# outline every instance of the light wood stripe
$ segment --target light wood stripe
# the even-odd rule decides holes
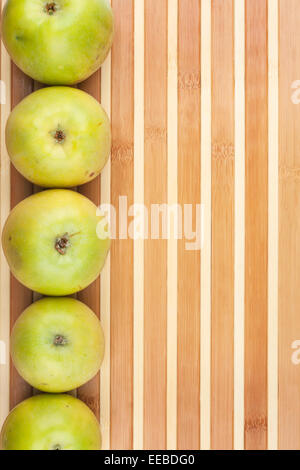
[[[86,403],[92,410],[100,422],[100,372],[92,380],[77,389],[77,397]],[[100,280],[98,277],[92,284],[82,291],[77,294],[77,298],[91,308],[100,320]],[[101,177],[99,176],[92,181],[84,185],[78,187],[78,192],[87,197],[98,207],[100,205],[101,197]],[[101,102],[101,71],[99,70],[82,83],[78,84],[78,88],[92,95],[97,101]]]
[[[139,450],[143,450],[144,404],[144,239],[136,239],[134,243],[134,432],[133,441],[134,449]],[[144,0],[135,1],[135,47],[134,70],[135,94],[134,103],[135,107],[134,112],[135,125],[134,138],[134,200],[135,204],[144,204]]]
[[[196,230],[195,217],[197,213],[196,205],[200,203],[201,171],[200,142],[200,125],[201,103],[200,80],[200,36],[201,8],[199,0],[180,0],[178,12],[178,154],[178,202],[183,209],[185,204],[192,205],[193,225],[189,230]],[[200,448],[200,304],[200,249],[188,245],[194,243],[196,246],[196,240],[188,240],[184,238],[178,241],[178,340],[177,415],[177,442],[179,450],[189,449],[194,450]]]
[[[133,243],[132,239],[118,239],[113,241],[111,251],[111,340],[110,347],[111,355],[111,411],[110,425],[111,449],[132,449],[133,445],[133,311],[134,307],[133,296],[133,268],[134,264]],[[134,0],[112,0],[115,18],[115,37],[112,52],[112,128],[113,142],[111,164],[111,201],[114,208],[119,208],[119,196],[127,196],[128,209],[133,203],[134,191],[134,65]]]
[[[171,450],[177,448],[177,270],[178,266],[177,253],[177,249],[178,241],[174,228],[170,227],[171,229],[169,234],[167,260],[168,265],[167,294],[167,448]],[[177,185],[178,131],[178,101],[177,76],[178,72],[177,59],[178,23],[178,0],[168,0],[168,202],[169,208],[177,203]]]
[[[201,363],[201,449],[205,450],[210,448],[210,442],[211,370],[211,362],[210,358],[211,352],[211,4],[210,0],[202,0],[201,7],[201,81],[202,85],[201,96],[201,202],[204,207],[204,244],[201,255]]]
[[[234,137],[234,13],[232,0],[212,0],[212,195],[212,320],[211,411],[211,449],[228,450],[233,448],[234,375],[233,371],[234,361],[234,212],[234,164],[235,160]]]
[[[5,345],[5,357],[2,358],[5,364],[0,364],[0,428],[9,411],[9,353],[9,341],[10,323],[9,319],[10,303],[9,293],[10,291],[10,277],[9,270],[2,250],[1,248],[0,256],[0,339]],[[1,80],[5,85],[6,90],[5,94],[6,102],[1,104],[1,165],[0,196],[1,203],[0,212],[0,222],[1,234],[10,209],[10,164],[6,149],[5,140],[5,127],[8,116],[10,112],[11,103],[10,92],[10,83],[11,75],[10,60],[2,42],[1,42]],[[2,8],[5,2],[2,0]]]
[[[34,293],[22,285],[11,275],[10,284],[10,327],[12,328],[15,322],[24,310],[32,303]],[[33,91],[33,81],[12,63],[11,66],[11,108],[13,108],[25,97]],[[10,193],[10,201],[11,209],[24,199],[33,193],[33,185],[24,178],[11,163],[10,174],[10,188],[8,185],[7,189]],[[33,392],[32,387],[23,380],[18,373],[13,365],[12,361],[10,361],[10,408],[14,407],[20,402],[31,396]]]
[[[105,337],[105,355],[100,374],[100,419],[102,435],[102,446],[103,450],[109,450],[110,446],[110,254],[109,254],[104,268],[101,275],[101,293],[100,302],[101,322]],[[102,67],[101,72],[101,102],[109,117],[111,118],[111,55],[110,53]],[[101,175],[101,204],[110,204],[111,198],[110,190],[111,182],[111,161],[109,160]]]
[[[145,311],[144,328],[144,346],[145,350],[144,379],[144,449],[166,449],[166,428],[167,356],[167,241],[160,239],[145,240],[145,286],[144,307]],[[168,0],[145,0],[145,164],[144,168],[145,182],[145,203],[149,211],[152,204],[167,204],[167,61],[168,57],[167,40]]]
[[[244,309],[245,301],[244,297],[245,287],[245,181],[245,6],[244,1],[235,1],[235,23],[234,27],[235,31],[235,233],[234,237],[235,241],[234,309],[234,446],[235,450],[243,450],[244,446]]]
[[[300,9],[300,3],[296,0],[285,1],[279,0],[279,68],[280,72],[279,79],[279,276],[278,291],[279,339],[279,449],[300,450],[300,366],[299,362],[300,320],[299,310],[300,304],[300,227],[299,223],[300,205],[300,103],[299,85],[300,75],[300,31],[299,27]]]
[[[268,311],[268,83],[267,0],[246,0],[246,11],[245,15],[246,27],[246,109],[246,191],[245,214],[245,449],[250,450],[262,450],[267,448],[267,428],[268,424],[267,407],[267,333]]]
[[[268,31],[269,53],[269,183],[269,243],[268,284],[268,418],[268,450],[277,450],[278,444],[278,154],[279,150],[278,127],[278,49],[278,0],[269,0],[268,5]]]

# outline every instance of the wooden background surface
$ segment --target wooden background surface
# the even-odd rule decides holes
[[[300,449],[300,369],[298,352],[300,341],[300,95],[300,11],[300,0],[112,0],[116,25],[116,33],[112,53],[100,71],[80,86],[101,101],[112,119],[113,143],[111,160],[99,179],[79,189],[98,204],[111,202],[117,207],[119,195],[127,196],[129,203],[158,203],[204,204],[204,243],[201,251],[187,251],[183,240],[115,240],[101,279],[79,295],[101,318],[106,337],[106,358],[100,375],[76,392],[94,411],[100,419],[105,449],[244,449]],[[1,79],[6,85],[6,104],[1,105],[1,229],[11,207],[35,190],[9,164],[4,141],[5,122],[12,107],[39,86],[12,65],[2,44],[1,49]],[[10,277],[5,259],[1,253],[0,306],[0,337],[8,347],[10,327],[24,308],[32,302],[33,295]],[[10,408],[33,393],[8,362],[0,367],[0,417],[2,423]]]

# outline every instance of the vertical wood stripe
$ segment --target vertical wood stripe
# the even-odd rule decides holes
[[[129,239],[118,239],[113,241],[111,251],[111,335],[110,339],[111,353],[111,417],[110,421],[111,449],[132,449],[133,445],[133,273],[133,241]],[[119,196],[127,196],[128,209],[133,203],[134,191],[134,154],[133,149],[134,141],[134,0],[112,0],[115,17],[115,37],[112,52],[112,130],[113,142],[111,164],[111,203],[116,209],[119,205]]]
[[[144,352],[145,356],[144,373],[144,449],[165,449],[167,444],[166,439],[166,416],[167,408],[166,404],[167,380],[167,240],[145,240],[145,283],[144,310],[145,314],[144,329]],[[145,186],[145,203],[149,210],[152,204],[163,204],[167,202],[167,60],[167,32],[168,4],[167,0],[145,0],[145,164],[144,168]]]
[[[201,448],[202,450],[210,449],[210,433],[211,377],[210,362],[211,350],[211,2],[208,0],[202,0],[201,7],[201,82],[202,86],[201,107],[201,202],[204,207],[204,242],[201,254],[201,357]]]
[[[101,322],[105,338],[105,356],[100,373],[100,420],[102,435],[102,446],[103,450],[110,450],[110,298],[110,253],[107,258],[105,266],[101,274],[101,301],[100,305],[101,317]],[[111,117],[111,55],[110,53],[102,67],[101,72],[101,102],[110,119]],[[110,204],[111,198],[111,163],[110,159],[101,174],[101,204]]]
[[[200,0],[180,0],[178,7],[178,202],[182,208],[188,204],[192,205],[193,222],[196,214],[196,205],[200,203],[201,170],[200,151],[200,117],[201,111],[200,88],[200,16],[201,4]],[[177,444],[179,450],[200,448],[200,302],[200,250],[187,250],[187,240],[178,240],[178,366],[177,389]],[[195,231],[195,222],[193,227]]]
[[[245,282],[245,5],[244,1],[235,1],[234,5],[235,15],[235,23],[234,27],[235,35],[235,230],[234,241],[235,251],[234,255],[235,259],[234,274],[234,446],[235,450],[243,450],[244,446],[244,316],[245,306],[244,302]]]
[[[12,328],[15,322],[20,315],[33,301],[33,292],[22,285],[11,275],[10,288],[10,328]],[[24,74],[11,62],[11,108],[13,109],[22,99],[33,91],[33,80]],[[11,164],[10,176],[11,188],[10,199],[11,209],[24,199],[33,193],[33,185],[24,178]],[[10,409],[14,407],[21,401],[31,396],[33,391],[31,386],[22,379],[10,360]]]
[[[85,402],[92,409],[98,420],[100,420],[100,372],[93,379],[86,384],[80,387],[77,391],[77,397]],[[77,294],[77,298],[91,308],[100,320],[100,279],[98,278],[87,288]],[[97,101],[101,102],[101,71],[99,70],[84,82],[77,86],[78,88],[92,95]],[[101,177],[99,176],[89,183],[79,187],[78,192],[92,200],[97,207],[100,205],[101,195]]]
[[[267,31],[268,17],[266,0],[246,0],[246,86],[246,164],[245,245],[245,449],[267,449],[267,352],[268,276],[268,125],[268,54]]]
[[[211,288],[212,302],[212,357],[211,372],[212,376],[211,389],[211,449],[233,449],[233,419],[234,397],[233,393],[234,381],[233,377],[234,349],[233,335],[234,331],[234,159],[235,155],[234,142],[234,13],[232,0],[225,0],[221,3],[217,0],[212,0],[212,188],[211,192],[212,202],[212,284]]]
[[[0,425],[1,427],[8,413],[10,397],[9,386],[9,331],[10,333],[9,308],[10,276],[9,271],[2,249],[0,251],[0,329],[1,351],[5,353],[0,365]],[[1,103],[1,136],[0,145],[1,151],[0,168],[1,172],[0,179],[0,198],[1,202],[0,209],[0,225],[1,233],[10,209],[10,165],[5,143],[5,126],[10,111],[11,103],[10,90],[11,70],[9,57],[2,43],[1,44],[1,78],[2,86],[5,86],[5,103]],[[5,2],[2,1],[1,12]]]
[[[279,0],[279,68],[280,72],[279,83],[279,228],[279,282],[278,286],[279,332],[279,448],[300,450],[300,404],[299,400],[300,382],[299,365],[300,321],[299,311],[300,299],[300,236],[299,218],[300,204],[300,108],[299,104],[300,68],[300,34],[299,25],[300,5],[298,1],[292,0],[287,5],[285,1]]]
[[[269,0],[268,7],[268,29],[269,63],[269,206],[268,210],[269,216],[269,239],[268,278],[269,282],[268,287],[268,450],[277,450],[278,446],[278,208],[278,162],[279,142],[278,133],[279,129],[278,100],[278,56],[279,52],[278,47],[278,0]]]
[[[143,449],[144,433],[144,334],[144,240],[139,237],[134,241],[134,444],[134,449],[139,450]],[[135,204],[144,204],[144,92],[144,37],[145,33],[144,28],[144,0],[135,1],[135,23],[134,27],[135,31],[134,82],[135,83],[134,110],[135,127],[134,132],[134,200]]]
[[[169,233],[167,257],[167,365],[167,448],[171,450],[177,448],[177,273],[178,264],[177,253],[177,247],[176,220],[169,215]],[[177,191],[178,183],[177,179],[178,155],[178,67],[177,61],[178,59],[177,52],[178,30],[178,0],[168,0],[168,144],[168,202],[170,214],[171,214],[171,207],[176,207],[178,196]]]

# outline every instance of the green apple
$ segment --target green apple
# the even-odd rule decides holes
[[[21,202],[12,210],[4,226],[2,237],[2,244],[4,252],[13,275],[23,284],[30,289],[45,295],[54,296],[70,295],[83,289],[93,282],[98,276],[103,268],[110,245],[108,230],[103,217],[97,215],[97,208],[90,200],[76,192],[62,189],[58,190],[53,189],[34,194]]]
[[[8,0],[3,11],[2,22],[2,38],[7,49],[13,60],[22,71],[37,81],[51,85],[71,85],[83,81],[95,72],[104,61],[111,47],[113,38],[113,14],[108,0],[17,0]]]
[[[72,298],[56,298],[52,297],[42,299],[29,306],[17,320],[12,331],[11,340],[11,354],[14,365],[21,376],[33,387],[44,392],[55,393],[66,392],[79,387],[94,377],[99,370],[104,356],[104,337],[100,322],[94,313],[84,304]]]
[[[49,87],[37,91],[27,97],[16,106],[9,117],[6,128],[6,141],[7,149],[13,164],[24,177],[37,185],[47,187],[73,187],[89,182],[99,174],[107,161],[110,152],[111,142],[111,136],[109,119],[100,104],[88,94],[80,90],[68,87]]]
[[[99,424],[96,418],[92,412],[83,402],[69,395],[58,395],[42,394],[30,398],[24,401],[12,410],[2,427],[0,445],[1,450],[101,450],[101,434]]]

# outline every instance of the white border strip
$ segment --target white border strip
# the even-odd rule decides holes
[[[168,268],[167,291],[167,450],[175,450],[177,447],[177,298],[178,244],[174,231],[170,235],[168,242],[167,264]],[[178,69],[177,57],[178,43],[178,0],[169,0],[168,3],[168,205],[170,206],[178,203],[178,186],[177,182],[178,176]]]
[[[144,240],[139,239],[134,241],[134,359],[133,406],[133,446],[134,450],[142,450],[144,446],[143,440],[144,432],[144,338]],[[144,204],[144,0],[139,0],[134,2],[134,105],[134,204]]]
[[[100,375],[100,419],[102,435],[102,450],[110,450],[110,253],[107,258],[105,266],[101,274],[101,287],[100,302],[101,322],[105,337],[105,356]],[[111,116],[111,55],[110,53],[102,67],[101,72],[101,102],[110,119]],[[111,161],[109,160],[101,175],[101,204],[110,204],[111,200]]]
[[[211,393],[211,0],[202,0],[201,9],[201,78],[202,83],[201,98],[201,200],[204,207],[204,243],[201,254],[201,418],[201,449],[205,450],[210,449]]]
[[[0,339],[5,347],[6,357],[1,359],[6,363],[0,366],[0,425],[1,427],[9,411],[9,366],[9,345],[10,323],[10,273],[2,250],[0,248]],[[0,210],[0,226],[1,234],[5,222],[10,210],[10,163],[5,144],[5,125],[11,109],[11,62],[2,42],[1,45],[1,81],[5,84],[6,92],[6,103],[1,105],[1,165],[0,188],[0,199],[1,203]],[[5,2],[2,0],[2,9]]]
[[[234,310],[234,448],[237,450],[244,450],[244,322],[245,308],[244,304],[245,282],[245,8],[244,1],[235,1],[235,245]]]
[[[278,227],[278,167],[279,143],[278,139],[279,123],[279,68],[278,59],[279,23],[278,0],[269,0],[268,5],[268,32],[269,54],[269,208],[268,212],[269,218],[269,243],[268,247],[269,253],[268,260],[268,446],[269,450],[277,450],[278,446]]]

